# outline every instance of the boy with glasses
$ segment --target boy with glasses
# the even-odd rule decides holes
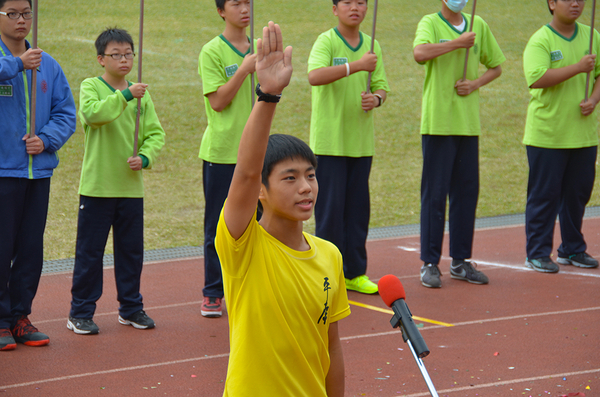
[[[31,346],[41,346],[49,344],[49,337],[36,329],[28,319],[39,283],[43,264],[43,238],[47,216],[51,177],[59,162],[57,152],[75,131],[76,123],[76,110],[68,82],[60,66],[51,56],[39,49],[33,49],[25,39],[30,32],[32,21],[31,0],[0,0],[0,119],[2,123],[0,131],[0,351],[16,349],[16,342]],[[37,70],[35,131],[30,131],[32,69]]]
[[[236,164],[237,151],[241,135],[252,108],[252,98],[251,75],[255,69],[256,55],[252,54],[250,40],[245,32],[250,22],[250,0],[216,0],[217,12],[225,22],[225,31],[204,45],[199,57],[199,72],[201,76],[207,121],[207,126],[202,139],[199,156],[203,161],[203,188],[205,203],[204,228],[204,275],[203,302],[201,308],[201,315],[207,317],[220,317],[222,313],[221,303],[224,293],[220,261],[215,250],[214,241],[219,215],[225,201]]]
[[[551,22],[540,29],[530,38],[523,55],[523,66],[531,97],[529,104],[523,142],[526,146],[529,168],[526,213],[527,258],[525,265],[539,272],[554,273],[559,272],[559,266],[551,259],[555,220],[559,216],[562,242],[558,249],[557,263],[585,268],[598,268],[598,261],[586,252],[587,246],[581,230],[586,205],[590,199],[594,184],[598,141],[597,130],[597,121],[594,110],[600,98],[600,85],[597,78],[600,74],[600,65],[595,61],[600,48],[600,35],[594,30],[593,53],[589,54],[591,27],[576,22],[584,10],[585,1],[579,0],[548,0],[547,5],[553,17]],[[591,75],[588,88],[592,95],[585,100],[587,73]]]
[[[102,294],[103,274],[103,255],[110,229],[113,228],[114,268],[117,290],[117,298],[120,303],[118,321],[124,325],[131,325],[138,329],[153,329],[156,323],[144,312],[140,287],[140,281],[143,264],[143,197],[144,193],[142,169],[149,169],[155,162],[159,152],[164,144],[164,132],[159,121],[145,83],[133,84],[124,79],[133,67],[134,47],[132,37],[125,31],[117,28],[104,31],[96,40],[97,60],[106,70],[101,77],[88,78],[81,83],[80,96],[80,114],[85,134],[85,147],[79,191],[80,196],[75,263],[73,279],[71,309],[67,327],[77,334],[97,334],[99,329],[92,319],[96,308],[96,302]],[[137,109],[137,101],[133,98],[141,98],[138,147],[136,156],[132,156]]]

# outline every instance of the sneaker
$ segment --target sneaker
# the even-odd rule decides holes
[[[450,270],[451,278],[461,280],[468,281],[469,283],[480,284],[488,284],[489,280],[487,276],[482,272],[475,269],[477,265],[475,262],[471,262],[463,260],[454,260],[453,258]]]
[[[222,299],[214,297],[204,297],[203,302],[201,308],[201,315],[205,317],[213,318],[222,317],[222,312],[221,303]]]
[[[442,284],[440,277],[443,275],[439,269],[437,264],[429,263],[424,263],[420,271],[421,284],[426,287],[433,288],[441,288]]]
[[[346,289],[356,291],[360,293],[367,294],[374,294],[378,292],[378,285],[369,280],[368,276],[362,275],[351,279],[345,279]]]
[[[559,272],[559,266],[552,261],[550,257],[544,257],[540,258],[532,259],[527,259],[525,263],[526,266],[540,272],[551,273],[555,273]]]
[[[6,328],[7,329],[0,329],[0,351],[4,351],[13,350],[17,347],[16,342],[10,330]]]
[[[583,268],[595,268],[599,266],[599,262],[591,256],[585,252],[572,255],[570,255],[567,257],[558,257],[557,263],[563,265],[572,265]]]
[[[155,322],[143,311],[145,310],[141,310],[124,319],[120,314],[118,320],[120,324],[127,325],[131,325],[137,329],[150,329],[155,327]]]
[[[87,335],[98,334],[99,330],[98,326],[97,326],[92,319],[86,319],[74,318],[70,316],[67,323],[67,328],[77,334],[82,335]]]
[[[37,328],[32,325],[27,316],[20,316],[15,325],[11,329],[12,334],[16,342],[24,344],[28,346],[44,346],[49,344],[49,338],[46,334],[39,332]]]

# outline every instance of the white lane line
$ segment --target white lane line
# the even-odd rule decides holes
[[[480,260],[473,258],[472,260],[478,264],[495,267],[512,269],[520,271],[534,271],[533,269],[529,268],[524,265],[525,261],[523,261],[523,265],[512,265],[495,262]],[[585,277],[600,278],[600,274],[594,268],[589,270],[597,273],[586,273],[575,271],[562,271],[558,273],[563,276],[568,275],[580,276]],[[408,252],[420,252],[420,249],[416,247],[397,246],[397,250],[398,249]],[[446,260],[450,260],[453,258],[447,257],[443,257],[441,259]],[[574,267],[568,267],[571,268],[576,268]]]
[[[35,385],[44,383],[60,381],[86,377],[123,372],[163,366],[177,364],[213,359],[225,358],[229,356],[228,352],[227,354],[222,354],[177,360],[143,365],[119,368],[112,369],[65,376],[34,381],[17,384],[2,386],[0,386],[1,390]]]
[[[496,382],[478,385],[460,387],[442,390],[437,390],[438,394],[449,394],[461,391],[469,390],[474,392],[479,389],[486,388],[495,387],[527,382],[560,378],[572,376],[582,375],[600,372],[600,368],[596,369],[586,370],[566,373],[547,375],[543,375],[535,377],[514,379],[513,380]],[[430,392],[425,392],[407,395],[403,397],[421,397],[430,396]]]

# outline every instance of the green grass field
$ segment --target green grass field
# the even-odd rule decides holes
[[[222,32],[224,23],[216,12],[214,0],[204,0],[176,3],[159,0],[146,0],[144,39],[144,82],[149,84],[157,111],[167,135],[167,143],[155,168],[146,172],[145,248],[152,249],[202,244],[203,202],[200,160],[197,155],[206,122],[201,82],[197,72],[198,56],[203,44]],[[423,15],[440,11],[440,0],[423,0],[415,2],[380,0],[377,37],[383,49],[387,75],[392,90],[385,105],[376,111],[376,152],[371,178],[372,208],[371,227],[418,223],[421,162],[421,149],[419,132],[423,68],[412,59],[412,43],[417,24]],[[478,217],[524,212],[527,169],[525,150],[521,142],[529,95],[522,70],[522,53],[529,36],[551,19],[543,0],[506,3],[479,1],[477,7],[478,14],[488,22],[507,58],[500,78],[481,90],[482,136],[480,140],[481,187]],[[93,41],[106,26],[117,26],[129,30],[137,43],[138,32],[139,2],[131,0],[40,0],[39,46],[56,58],[64,69],[78,105],[79,85],[84,78],[101,75],[103,71],[96,61]],[[318,34],[336,25],[330,0],[255,0],[256,33],[271,19],[282,25],[284,44],[294,46],[294,76],[276,115],[273,131],[292,134],[308,141],[310,114],[310,91],[306,71],[309,52]],[[78,202],[78,188],[83,150],[83,132],[79,124],[77,132],[60,152],[61,163],[53,179],[46,238],[46,259],[74,257]],[[362,28],[367,34],[371,33],[372,13],[370,9]],[[590,12],[588,8],[580,20],[589,25]],[[600,199],[595,194],[591,203],[598,206]],[[132,72],[130,80],[137,80],[136,72]],[[313,225],[308,221],[307,229],[312,231]]]

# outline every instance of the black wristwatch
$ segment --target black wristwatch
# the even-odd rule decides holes
[[[269,103],[277,103],[280,101],[282,94],[276,95],[269,94],[262,92],[260,84],[257,84],[256,89],[255,91],[259,102],[262,101]]]

